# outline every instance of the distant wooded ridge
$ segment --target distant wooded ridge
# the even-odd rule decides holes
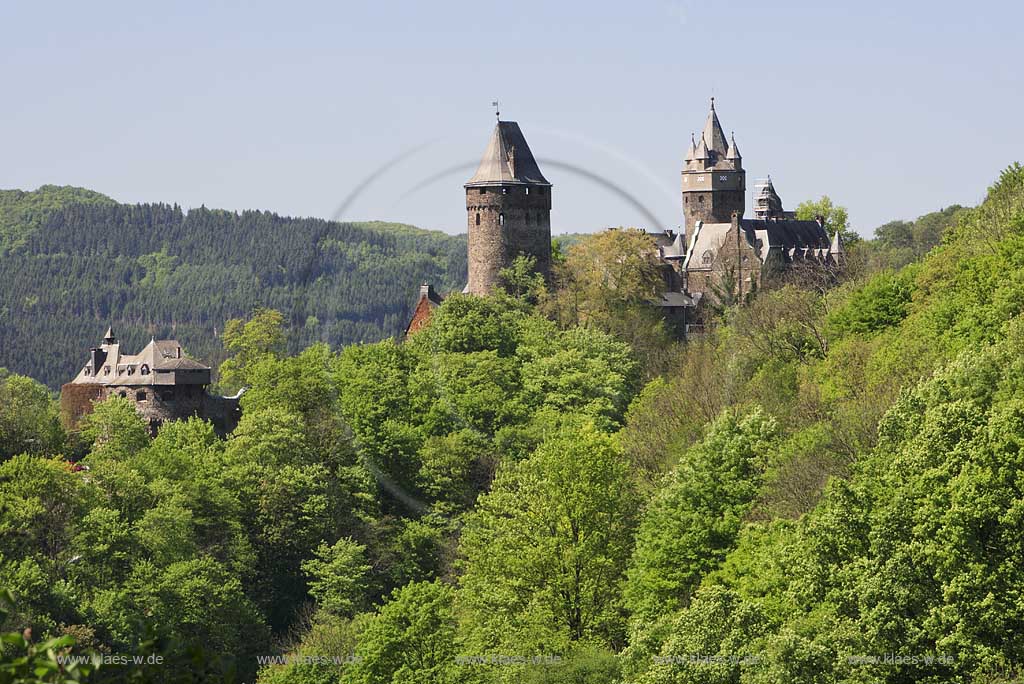
[[[393,222],[337,222],[311,218],[290,218],[264,211],[237,212],[202,208],[187,210],[164,203],[127,205],[88,189],[47,185],[34,191],[0,190],[0,342],[0,366],[35,378],[55,389],[72,377],[110,323],[128,350],[141,348],[152,336],[177,338],[192,355],[216,366],[223,352],[218,336],[228,319],[247,315],[259,306],[280,310],[287,316],[290,348],[295,352],[321,340],[334,346],[379,340],[402,332],[415,301],[419,283],[429,282],[442,292],[463,288],[466,277],[466,238]]]

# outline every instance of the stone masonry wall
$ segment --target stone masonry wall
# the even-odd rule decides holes
[[[508,266],[517,255],[522,254],[535,257],[537,270],[548,278],[551,261],[551,228],[550,224],[551,188],[547,186],[506,185],[506,186],[466,187],[469,281],[468,291],[475,294],[488,294],[498,287],[500,270]]]

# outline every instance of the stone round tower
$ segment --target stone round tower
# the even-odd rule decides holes
[[[543,176],[517,123],[508,121],[498,121],[476,173],[465,185],[468,222],[468,293],[483,295],[491,293],[499,286],[499,272],[520,255],[535,257],[537,271],[548,277],[551,263],[551,229],[550,225],[551,185]]]
[[[717,116],[712,97],[711,106],[704,129],[699,139],[691,141],[682,173],[682,190],[683,208],[687,230],[691,232],[696,221],[707,223],[729,223],[735,211],[742,218],[745,208],[745,173],[734,137],[728,143]]]

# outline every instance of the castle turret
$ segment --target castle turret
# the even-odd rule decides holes
[[[713,97],[704,129],[695,145],[691,143],[692,152],[688,152],[682,173],[683,210],[688,230],[699,221],[710,223],[728,223],[735,211],[741,218],[744,212],[745,176],[740,155],[733,135],[731,144],[727,141],[716,112]]]
[[[548,277],[551,263],[551,229],[550,225],[551,185],[543,176],[517,123],[508,121],[498,121],[476,173],[465,185],[468,220],[468,258],[469,276],[466,291],[475,294],[489,294],[499,285],[499,272],[521,254],[535,258],[537,271]]]

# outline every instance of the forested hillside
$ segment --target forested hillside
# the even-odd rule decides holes
[[[54,389],[69,380],[110,323],[129,350],[139,349],[152,337],[175,336],[195,356],[214,365],[221,359],[219,336],[227,320],[247,314],[258,306],[271,307],[285,313],[289,347],[295,352],[318,340],[334,345],[377,340],[402,332],[414,305],[420,282],[429,281],[441,292],[461,289],[466,278],[465,239],[397,224],[328,222],[323,220],[287,218],[263,211],[232,212],[200,208],[184,212],[180,207],[162,204],[124,205],[85,189],[45,186],[33,192],[0,190],[0,366],[39,379]]]
[[[425,329],[403,344],[390,340],[335,349],[318,343],[293,356],[274,348],[273,312],[261,311],[232,337],[230,374],[248,386],[240,426],[223,441],[202,421],[167,423],[153,439],[127,400],[100,403],[79,436],[64,435],[47,390],[24,377],[0,375],[0,586],[13,589],[0,665],[57,681],[58,666],[39,640],[68,634],[73,652],[165,654],[161,666],[102,666],[88,681],[258,681],[264,684],[555,684],[719,684],[1006,683],[1020,681],[1024,626],[1024,166],[1004,171],[979,207],[947,210],[885,228],[849,249],[849,270],[839,283],[805,278],[726,308],[701,339],[675,342],[648,303],[661,278],[640,231],[611,229],[568,247],[549,289],[521,263],[503,273],[508,295],[448,297]],[[932,243],[906,245],[908,232]]]

